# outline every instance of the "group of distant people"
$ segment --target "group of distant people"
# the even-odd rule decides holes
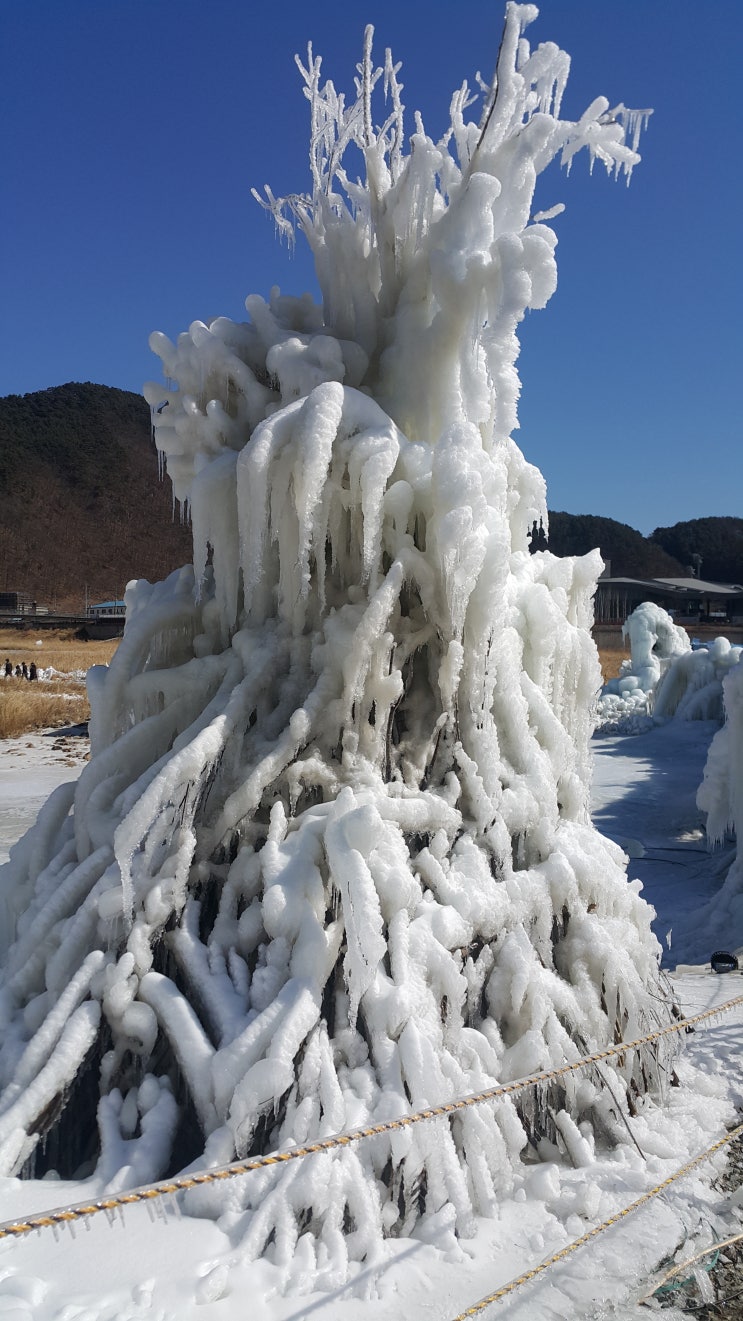
[[[37,680],[38,676],[37,668],[33,660],[28,667],[24,661],[20,664],[16,664],[15,669],[9,658],[6,658],[4,669],[5,677],[9,677],[24,678],[32,681]]]

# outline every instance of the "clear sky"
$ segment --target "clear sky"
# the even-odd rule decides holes
[[[452,89],[493,66],[505,7],[497,0],[349,0],[280,0],[0,0],[0,290],[0,394],[24,393],[76,379],[137,390],[160,369],[146,342],[154,328],[174,336],[193,320],[225,315],[243,320],[246,294],[317,289],[301,238],[293,256],[275,238],[272,222],[249,195],[268,181],[278,195],[307,188],[307,109],[292,56],[312,41],[336,87],[350,89],[366,21],[375,24],[378,55],[388,44],[403,63],[404,101],[410,113],[420,108],[429,133],[443,130]],[[573,58],[563,114],[576,118],[598,93],[635,108],[655,108],[629,189],[578,157],[569,176],[555,166],[541,179],[539,205],[565,202],[567,211],[557,219],[559,287],[546,310],[530,314],[522,329],[520,447],[546,474],[550,508],[613,517],[644,531],[705,515],[742,515],[743,453],[740,400],[742,275],[740,58],[743,30],[742,0],[543,0],[529,41],[556,40]]]

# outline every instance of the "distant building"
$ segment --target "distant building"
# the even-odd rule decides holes
[[[88,614],[92,619],[115,618],[124,619],[126,613],[124,600],[112,600],[99,603],[90,604],[87,609]]]
[[[7,613],[15,615],[32,613],[35,609],[35,604],[32,600],[29,593],[17,591],[0,592],[0,613]]]
[[[737,622],[743,619],[743,585],[707,582],[696,577],[637,579],[627,577],[607,578],[602,576],[598,581],[594,614],[596,623],[623,623],[636,607],[644,601],[652,601],[673,614],[678,622]]]

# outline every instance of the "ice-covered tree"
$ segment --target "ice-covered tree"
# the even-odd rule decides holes
[[[78,783],[56,791],[4,871],[0,1167],[6,1174],[45,1160],[67,1173],[87,1159],[109,1183],[138,1182],[196,1159],[213,1163],[393,1116],[578,1056],[587,1048],[640,1033],[664,1013],[648,909],[626,877],[621,852],[592,828],[588,813],[590,717],[601,674],[589,630],[599,554],[564,560],[528,548],[533,522],[547,519],[543,478],[513,443],[518,391],[516,330],[527,309],[543,307],[556,287],[555,233],[532,209],[536,178],[556,156],[567,165],[581,148],[615,173],[634,167],[640,118],[597,98],[576,123],[559,117],[569,58],[551,43],[531,50],[523,34],[537,10],[509,3],[497,68],[475,120],[467,84],[452,97],[450,131],[435,143],[418,117],[406,142],[397,64],[373,65],[370,30],[350,101],[321,79],[318,58],[300,66],[311,113],[311,192],[266,203],[283,231],[302,230],[313,251],[323,298],[248,297],[249,322],[197,322],[175,343],[153,337],[171,387],[149,386],[158,446],[193,526],[194,562],[159,585],[129,585],[126,633],[110,668],[91,673],[91,758]],[[219,1207],[253,1254],[267,1250],[329,1284],[344,1278],[350,1260],[369,1259],[383,1235],[449,1229],[464,1235],[519,1177],[523,1152],[549,1138],[578,1154],[622,1131],[620,1111],[654,1084],[656,1059],[649,1052],[524,1100],[465,1110],[449,1125],[424,1125],[220,1190]],[[347,173],[348,152],[364,166],[361,183]]]

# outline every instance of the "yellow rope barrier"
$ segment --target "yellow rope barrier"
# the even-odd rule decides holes
[[[463,1311],[452,1321],[467,1321],[539,1275],[562,1260],[612,1226],[618,1223],[656,1196],[662,1193],[674,1182],[708,1159],[724,1146],[743,1134],[743,1123],[734,1129],[703,1152],[696,1156],[663,1181],[643,1194],[632,1203],[545,1259],[536,1266],[524,1272]]]
[[[407,1127],[420,1122],[454,1114],[469,1107],[546,1083],[579,1069],[628,1052],[642,1045],[694,1026],[707,1019],[719,1016],[743,1004],[742,995],[721,1005],[647,1034],[630,1042],[620,1043],[554,1069],[541,1072],[458,1099],[390,1120],[263,1156],[145,1186],[93,1202],[75,1204],[20,1220],[0,1223],[0,1239],[20,1236],[34,1230],[66,1224],[89,1216],[229,1179],[312,1155],[348,1146],[353,1143]]]

